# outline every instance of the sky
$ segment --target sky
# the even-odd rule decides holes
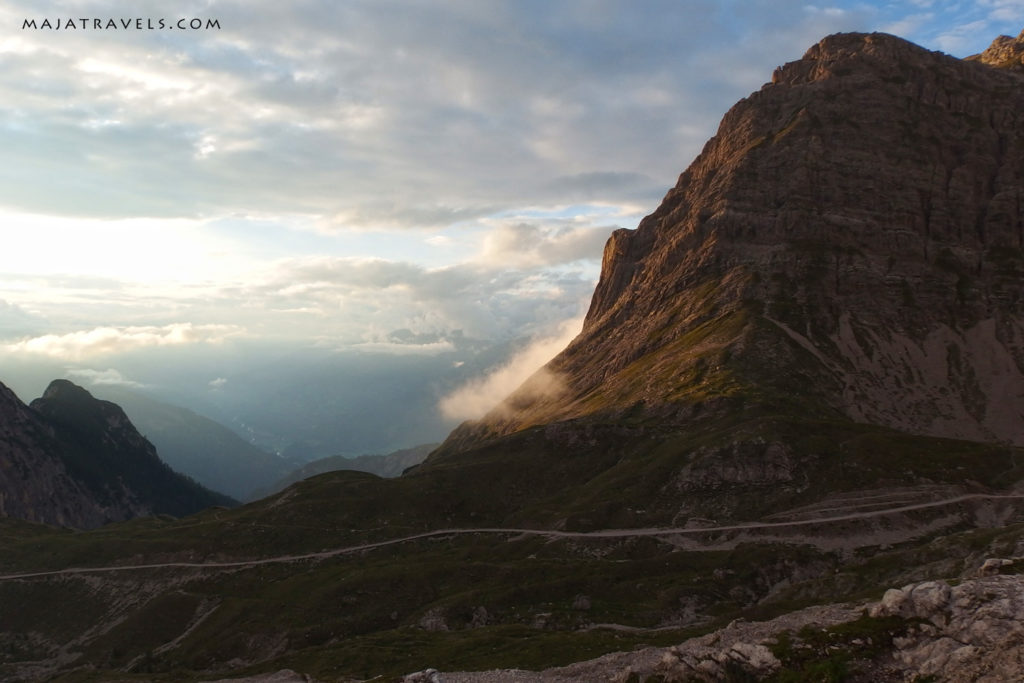
[[[358,0],[124,2],[7,0],[0,11],[0,367],[24,368],[34,364],[142,387],[145,371],[121,364],[122,355],[146,351],[153,362],[187,362],[187,349],[245,350],[261,343],[351,353],[422,355],[459,368],[462,349],[503,345],[506,354],[437,401],[450,417],[473,417],[577,333],[599,272],[602,247],[612,229],[636,227],[698,153],[726,110],[825,35],[841,31],[885,31],[960,57],[981,51],[999,34],[1017,35],[1024,26],[1024,0],[925,0],[810,3],[781,0]],[[206,391],[223,390],[232,379],[215,369],[187,375]]]

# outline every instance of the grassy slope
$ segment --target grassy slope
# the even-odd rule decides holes
[[[955,543],[937,557],[915,542],[885,551],[870,547],[853,558],[804,546],[752,543],[710,552],[686,552],[652,539],[579,541],[482,535],[417,541],[350,556],[238,570],[146,570],[103,575],[102,580],[69,577],[0,582],[0,663],[53,658],[53,648],[101,623],[125,620],[73,649],[102,671],[132,665],[180,680],[200,670],[228,671],[228,661],[265,657],[251,671],[289,666],[325,677],[403,672],[425,667],[549,666],[641,643],[667,643],[684,637],[683,631],[636,634],[577,630],[590,623],[705,628],[751,609],[791,576],[794,567],[811,568],[817,577],[775,597],[783,607],[876,592],[907,572],[908,561],[925,567],[972,554],[973,542]],[[737,413],[697,423],[690,431],[639,429],[646,420],[574,423],[570,431],[538,427],[474,452],[449,457],[394,481],[354,472],[335,472],[308,480],[277,496],[232,510],[214,509],[183,519],[153,518],[112,525],[90,532],[59,531],[5,520],[0,526],[0,572],[114,564],[242,559],[316,551],[447,527],[505,525],[591,529],[684,523],[689,517],[712,517],[718,521],[753,520],[769,512],[815,502],[841,489],[942,483],[997,488],[1019,480],[1020,450],[912,436],[843,421],[807,420]],[[783,444],[796,477],[713,484],[718,462],[756,463],[770,444]],[[213,612],[174,649],[153,654],[213,608]],[[431,632],[420,627],[427,613],[440,614],[451,631]],[[565,450],[566,433],[579,441],[577,449]],[[695,478],[702,485],[688,489],[678,483]],[[576,600],[583,594],[591,605],[584,610]]]

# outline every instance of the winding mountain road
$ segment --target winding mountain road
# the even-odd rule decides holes
[[[475,534],[497,534],[515,536],[538,536],[569,539],[659,537],[719,532],[800,527],[866,519],[981,500],[1024,500],[1024,494],[967,494],[949,498],[877,510],[800,520],[776,522],[754,522],[720,526],[667,528],[610,529],[585,532],[577,532],[556,530],[494,527],[440,529],[407,536],[312,553],[276,556],[262,559],[221,562],[175,562],[97,567],[81,567],[4,575],[0,575],[0,581],[52,576],[117,572],[123,571],[174,568],[220,569],[229,568],[245,568],[273,564],[322,559],[430,538]]]

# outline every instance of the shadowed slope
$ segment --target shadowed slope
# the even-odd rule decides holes
[[[0,384],[0,510],[4,515],[44,523],[86,528],[143,515],[158,514],[186,515],[213,505],[234,504],[230,498],[213,492],[176,473],[160,460],[153,446],[137,432],[118,405],[94,399],[87,391],[65,380],[55,380],[28,408]]]

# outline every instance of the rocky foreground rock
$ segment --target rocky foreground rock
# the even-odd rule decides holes
[[[727,627],[669,648],[648,648],[635,652],[610,654],[594,660],[538,672],[515,670],[445,673],[430,669],[405,676],[406,683],[561,683],[572,681],[658,681],[662,683],[734,680],[764,680],[782,672],[843,671],[843,680],[872,682],[929,680],[956,683],[979,681],[994,683],[1024,680],[1024,574],[1000,575],[991,572],[1022,567],[1020,560],[989,560],[980,572],[985,575],[960,581],[926,581],[888,590],[880,601],[854,605],[830,605],[808,608],[765,622],[735,621]]]

